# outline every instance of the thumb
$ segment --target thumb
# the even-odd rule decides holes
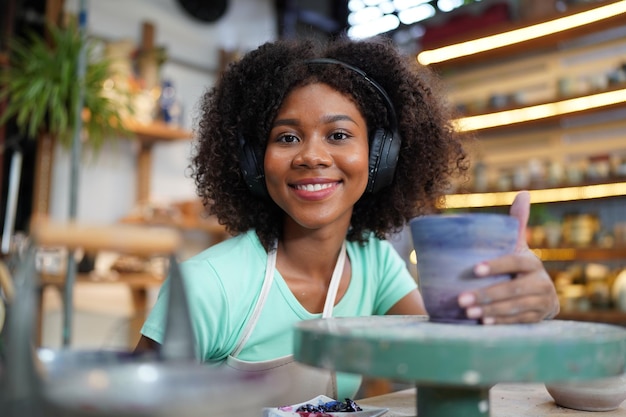
[[[519,223],[517,244],[516,245],[516,250],[524,249],[527,248],[526,230],[529,217],[530,207],[530,193],[527,191],[520,191],[516,196],[510,208],[510,215],[518,219]]]

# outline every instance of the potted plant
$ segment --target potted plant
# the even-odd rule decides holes
[[[50,182],[55,141],[59,141],[66,149],[70,148],[73,140],[77,117],[82,117],[81,141],[86,145],[82,148],[92,151],[95,157],[106,140],[129,134],[123,123],[123,119],[132,113],[130,106],[111,97],[125,97],[125,92],[115,90],[115,86],[110,86],[108,90],[104,88],[110,82],[110,62],[96,53],[95,43],[81,34],[74,23],[64,26],[46,25],[46,37],[32,32],[23,38],[12,38],[9,43],[9,63],[0,73],[0,101],[6,102],[5,111],[0,116],[0,126],[13,120],[20,135],[37,140],[37,149],[34,178],[34,188],[33,215],[47,215],[50,190]],[[80,56],[84,46],[86,61],[84,76],[81,83],[77,78]],[[13,155],[12,165],[21,166],[21,154],[18,149]],[[83,114],[77,114],[76,108],[82,92]]]
[[[66,148],[71,145],[76,114],[75,110],[81,88],[83,89],[85,114],[84,125],[86,141],[91,149],[98,150],[107,138],[114,137],[123,130],[122,117],[127,109],[122,107],[106,93],[103,87],[109,78],[109,63],[106,59],[98,58],[92,43],[87,46],[87,63],[83,85],[76,80],[80,52],[84,42],[90,42],[82,37],[75,25],[71,24],[64,28],[52,25],[48,25],[49,41],[43,36],[32,33],[24,39],[12,39],[10,46],[10,62],[8,68],[0,74],[0,99],[7,99],[6,111],[0,117],[0,125],[13,118],[20,133],[35,138],[42,134],[47,134],[57,138]]]

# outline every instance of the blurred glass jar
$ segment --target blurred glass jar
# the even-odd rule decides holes
[[[593,243],[595,235],[600,229],[601,224],[599,219],[596,215],[587,213],[588,214],[569,214],[564,216],[563,223],[563,239],[566,244],[581,247],[588,246]]]
[[[611,290],[609,282],[610,269],[605,265],[597,263],[590,263],[585,266],[586,288],[586,293],[591,305],[591,307],[599,309],[609,309],[611,302]]]

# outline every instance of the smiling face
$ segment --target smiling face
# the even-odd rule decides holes
[[[264,159],[265,178],[270,196],[288,215],[287,221],[306,229],[319,229],[326,226],[348,228],[354,205],[363,194],[368,180],[368,138],[366,121],[350,98],[336,91],[326,84],[314,83],[295,89],[287,95],[278,112],[269,136]]]

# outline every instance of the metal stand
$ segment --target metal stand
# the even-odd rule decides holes
[[[626,329],[612,325],[553,320],[529,325],[483,326],[477,325],[430,323],[426,317],[384,316],[375,317],[319,319],[302,322],[296,327],[295,338],[295,360],[317,367],[370,376],[415,382],[417,389],[417,411],[419,417],[454,417],[458,416],[481,417],[489,416],[489,387],[501,382],[544,382],[593,379],[623,374],[626,358]]]
[[[417,386],[417,416],[454,416],[477,417],[484,417],[489,416],[489,388],[483,388],[475,389],[469,388],[454,388]]]

